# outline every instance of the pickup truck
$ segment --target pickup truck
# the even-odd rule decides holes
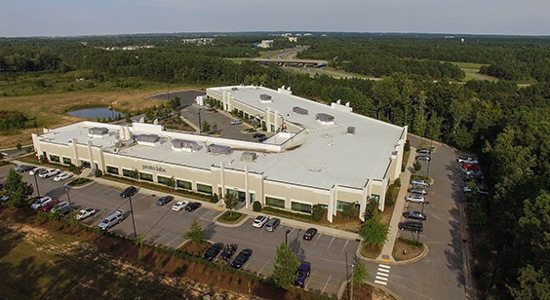
[[[457,162],[461,164],[478,164],[478,161],[470,157],[466,158],[457,158]]]
[[[296,272],[296,276],[297,276],[294,282],[294,285],[297,286],[304,287],[306,278],[309,277],[311,270],[311,264],[307,262],[303,262],[298,268]]]

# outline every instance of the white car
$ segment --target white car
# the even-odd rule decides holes
[[[89,209],[84,209],[80,210],[76,217],[77,220],[82,220],[89,217],[90,216],[94,215],[96,212],[96,210],[91,208],[87,208]]]
[[[61,173],[56,176],[55,175],[54,181],[62,181],[67,179],[71,177],[72,176],[73,176],[72,174],[67,172],[62,172],[64,173]]]
[[[51,201],[52,199],[52,198],[48,196],[44,196],[36,200],[31,204],[31,208],[36,210],[40,208],[41,208],[42,204],[48,201]]]
[[[414,202],[421,203],[425,202],[425,199],[423,195],[417,194],[411,194],[405,197],[405,198],[407,202]]]
[[[52,176],[56,175],[60,173],[60,171],[59,169],[49,168],[50,169],[46,169],[44,172],[40,172],[38,175],[39,177],[44,178],[48,178]]]
[[[172,206],[172,210],[177,211],[183,210],[189,203],[189,201],[185,200],[181,201],[179,201]]]
[[[40,167],[36,167],[29,171],[29,175],[35,175],[35,174],[37,175],[42,171],[46,169]]]
[[[257,228],[261,228],[268,222],[269,218],[268,216],[264,215],[258,215],[254,220],[252,226]]]
[[[457,162],[461,164],[467,164],[465,163],[472,164],[478,164],[478,161],[470,157],[466,157],[468,158],[457,158]]]
[[[233,120],[229,123],[232,125],[237,125],[242,124],[242,121],[240,120]]]

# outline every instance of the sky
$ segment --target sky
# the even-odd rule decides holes
[[[465,34],[544,35],[550,35],[550,0],[361,0],[150,0],[0,0],[0,37],[68,36],[146,33],[273,31],[298,31],[311,32],[322,31],[355,32],[399,32]]]

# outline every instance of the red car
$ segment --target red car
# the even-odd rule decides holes
[[[41,207],[42,211],[46,212],[50,211],[53,207],[59,203],[61,202],[58,200],[50,200],[43,203]]]
[[[467,163],[463,165],[463,167],[465,170],[469,170],[478,171],[480,170],[479,165],[475,164]]]

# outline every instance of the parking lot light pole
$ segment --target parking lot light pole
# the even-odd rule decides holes
[[[65,189],[68,200],[69,206],[71,203],[71,202],[69,194],[69,188],[66,187]]]
[[[37,191],[38,197],[40,197],[40,193],[37,180],[36,176],[36,172],[33,173],[33,174],[35,182],[36,189]]]
[[[129,198],[130,207],[132,220],[134,236],[135,239],[137,236],[136,227],[135,222],[133,208],[132,202],[132,198],[131,196],[127,197]]]
[[[285,239],[285,245],[288,245],[288,234],[292,231],[289,229],[286,230]]]
[[[351,267],[351,279],[350,286],[351,284],[350,289],[350,300],[353,300],[353,287],[354,283],[353,282],[354,264],[352,264]]]
[[[198,111],[199,123],[199,135],[202,135],[202,129],[201,114],[201,110],[200,106]]]

